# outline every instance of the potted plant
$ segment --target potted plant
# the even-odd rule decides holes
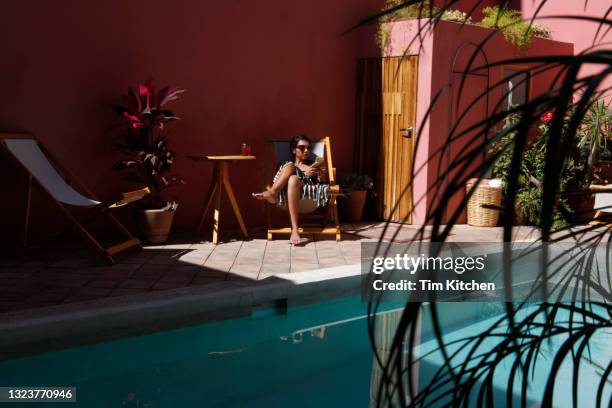
[[[595,198],[593,194],[588,194],[591,184],[607,184],[610,177],[610,151],[609,140],[612,133],[612,111],[605,101],[593,100],[584,116],[577,133],[578,141],[575,152],[575,160],[577,164],[576,178],[572,186],[575,194],[569,195],[569,202],[575,212],[575,221],[582,222],[592,219],[594,213],[593,209]]]
[[[168,146],[168,135],[167,124],[178,119],[171,111],[164,108],[167,103],[177,99],[184,90],[167,86],[156,92],[151,79],[143,84],[139,84],[137,91],[129,88],[127,94],[122,97],[122,104],[112,105],[111,109],[124,120],[118,126],[124,130],[113,147],[124,156],[113,165],[112,170],[124,173],[123,179],[145,185],[150,189],[151,193],[139,202],[137,219],[141,235],[146,242],[153,243],[164,243],[167,239],[178,204],[173,201],[166,201],[162,195],[162,191],[177,184],[184,183],[179,177],[169,174],[176,155]]]
[[[340,207],[343,219],[349,222],[358,222],[362,221],[364,208],[368,191],[372,192],[373,196],[375,196],[374,185],[373,181],[369,176],[355,173],[351,173],[342,180],[341,185],[344,196],[340,203]]]
[[[528,144],[522,156],[521,166],[516,193],[515,212],[517,224],[540,225],[542,212],[542,184],[544,177],[546,150],[546,145],[553,113],[545,112],[540,118],[540,122],[538,126],[539,133],[537,137]],[[576,166],[573,158],[569,157],[564,163],[560,176],[558,188],[560,195],[555,201],[553,213],[553,226],[558,229],[567,225],[567,216],[572,213],[565,193],[576,177]],[[493,145],[488,153],[498,155],[493,165],[492,172],[493,177],[501,179],[503,195],[507,193],[508,184],[507,182],[510,172],[515,131],[508,133]],[[511,115],[506,120],[505,127],[513,126],[519,118]]]

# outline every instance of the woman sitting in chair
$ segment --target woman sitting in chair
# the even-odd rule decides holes
[[[295,245],[303,242],[299,234],[298,226],[299,208],[300,199],[308,199],[314,201],[318,207],[325,206],[328,200],[328,184],[324,184],[326,170],[323,165],[323,157],[313,157],[312,150],[313,146],[311,141],[306,135],[296,135],[291,139],[289,147],[293,160],[282,163],[273,179],[273,186],[268,186],[265,192],[251,194],[257,199],[266,200],[270,203],[288,207],[292,230],[290,238],[290,243]]]

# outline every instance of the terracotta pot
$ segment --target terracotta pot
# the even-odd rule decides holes
[[[594,209],[595,195],[591,194],[592,195],[568,195],[568,203],[574,212],[572,215],[572,221],[576,223],[585,223],[592,220],[595,212]]]
[[[367,190],[355,190],[348,196],[343,198],[340,203],[342,217],[345,221],[353,223],[361,222],[363,217],[363,212],[366,200],[367,194]]]
[[[138,224],[142,239],[147,243],[156,244],[160,244],[167,241],[172,224],[175,210],[169,209],[143,209],[138,212]]]

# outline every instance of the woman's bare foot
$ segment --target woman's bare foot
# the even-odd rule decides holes
[[[269,202],[270,204],[274,204],[277,202],[276,195],[270,188],[271,187],[267,186],[266,191],[259,193],[252,193],[252,196],[257,199],[261,200],[265,200]]]
[[[293,245],[298,245],[303,243],[302,239],[300,236],[298,231],[297,230],[293,230],[290,237],[290,243]]]

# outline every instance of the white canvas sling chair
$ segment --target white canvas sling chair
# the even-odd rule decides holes
[[[132,236],[129,232],[109,211],[138,200],[150,193],[148,188],[122,194],[121,199],[106,203],[100,201],[56,160],[50,152],[33,135],[17,133],[0,133],[0,144],[21,166],[28,173],[27,182],[26,204],[22,246],[27,246],[30,212],[32,183],[34,179],[38,184],[52,199],[90,246],[106,261],[110,264],[114,263],[113,255],[132,247],[137,247],[141,248],[139,240]],[[93,212],[102,214],[110,220],[124,237],[125,241],[105,249],[71,212],[70,207],[86,208]],[[73,185],[88,195],[86,197],[73,187]]]
[[[299,234],[320,234],[334,235],[337,241],[341,239],[341,231],[338,218],[337,201],[337,196],[340,195],[339,187],[336,183],[336,170],[333,166],[330,143],[330,139],[327,135],[317,142],[313,142],[312,158],[323,157],[328,173],[327,179],[329,186],[328,190],[329,198],[326,211],[324,215],[312,216],[306,222],[302,222],[302,217],[300,217],[300,223]],[[267,156],[268,150],[272,150],[275,169],[287,161],[293,162],[293,158],[289,149],[290,142],[287,140],[269,140],[266,149],[264,163],[264,175],[265,183],[270,183],[272,176],[269,175],[267,170],[269,166]],[[274,234],[291,234],[291,227],[276,227],[272,225],[272,206],[285,211],[289,210],[286,206],[272,205],[268,204],[266,207],[266,213],[268,226],[267,233],[267,239],[272,240]],[[313,213],[318,207],[316,201],[306,198],[301,198],[299,205],[299,214],[306,214]],[[312,219],[320,219],[318,223],[312,225]],[[331,222],[333,226],[327,226]]]
[[[596,212],[590,225],[607,224],[611,224],[610,217],[612,214],[612,184],[608,184],[606,185],[590,185],[590,189],[595,195],[594,207],[593,208]]]

